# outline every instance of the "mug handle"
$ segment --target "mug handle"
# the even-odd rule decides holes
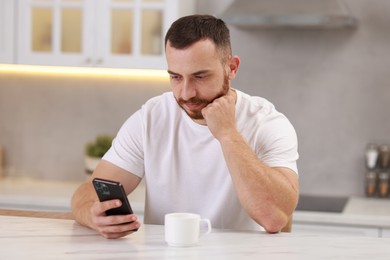
[[[207,231],[203,234],[208,234],[210,233],[212,229],[210,220],[208,219],[202,219],[200,220],[201,224],[202,222],[206,223],[207,227]]]

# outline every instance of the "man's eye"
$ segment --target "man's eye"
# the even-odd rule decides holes
[[[203,79],[207,76],[202,75],[198,75],[194,77],[197,79]]]
[[[170,78],[174,80],[176,80],[180,79],[180,76],[176,75],[171,75]]]

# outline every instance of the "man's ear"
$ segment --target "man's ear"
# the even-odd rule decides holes
[[[228,74],[229,80],[231,80],[235,78],[238,71],[238,70],[240,63],[240,58],[236,55],[234,56],[232,56],[229,60],[229,69]]]

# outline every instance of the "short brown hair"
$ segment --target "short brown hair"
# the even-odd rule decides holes
[[[231,53],[230,32],[224,21],[211,15],[191,15],[180,18],[173,23],[167,33],[165,39],[165,48],[169,40],[171,46],[177,49],[184,49],[201,40],[208,39],[212,41],[215,44],[216,48],[221,54],[222,59],[226,59]]]

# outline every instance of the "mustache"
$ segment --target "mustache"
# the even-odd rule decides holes
[[[211,103],[215,100],[227,94],[224,93],[221,93],[215,97],[214,98],[210,100],[208,99],[204,99],[196,97],[194,97],[188,100],[185,100],[181,98],[179,98],[178,102],[183,105],[184,104],[192,103],[199,104],[205,104],[207,105]]]
[[[199,104],[207,104],[211,102],[209,100],[195,97],[192,98],[188,100],[185,100],[181,98],[179,98],[178,102],[183,105],[184,104],[192,103]]]

